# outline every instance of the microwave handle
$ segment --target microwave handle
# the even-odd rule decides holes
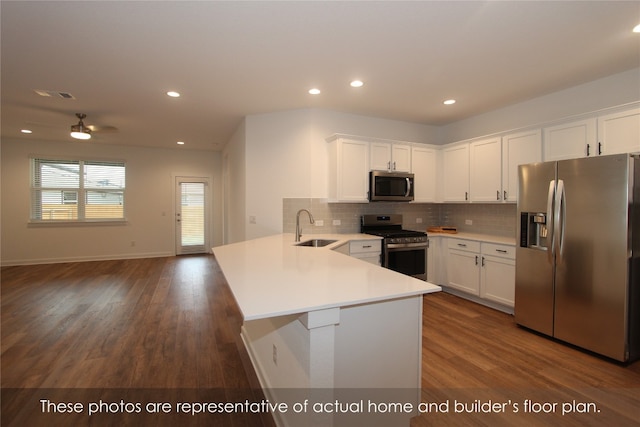
[[[410,195],[411,191],[411,182],[410,178],[405,178],[406,180],[407,186],[407,190],[405,196],[406,197],[408,197]]]

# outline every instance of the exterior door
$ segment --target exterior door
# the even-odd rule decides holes
[[[194,178],[176,177],[176,251],[177,255],[198,253],[203,253],[207,252],[208,244],[208,180],[205,178]]]

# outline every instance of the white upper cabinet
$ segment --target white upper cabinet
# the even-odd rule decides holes
[[[391,166],[391,144],[383,142],[372,142],[370,145],[370,170],[390,170]]]
[[[385,170],[393,172],[411,172],[411,144],[396,143],[380,141],[375,141],[370,143],[370,170]]]
[[[496,137],[472,142],[469,146],[470,172],[469,189],[471,202],[498,202],[502,201],[502,149],[500,137]]]
[[[594,153],[599,155],[640,152],[640,108],[638,108],[599,117],[598,120],[598,144],[594,149]]]
[[[436,168],[437,150],[426,146],[415,145],[411,147],[411,170],[414,175],[414,202],[436,202]]]
[[[336,137],[332,137],[327,140],[329,144],[329,200],[333,201],[354,202],[368,202],[368,195],[369,155],[369,142],[348,138]]]
[[[469,144],[457,144],[445,147],[442,151],[443,171],[442,179],[443,201],[448,202],[469,201]]]
[[[592,118],[563,124],[544,129],[544,139],[543,148],[545,161],[551,161],[586,157],[593,154],[596,146],[596,119]]]
[[[587,119],[570,122],[550,127],[544,129],[543,139],[544,161],[550,161],[612,154],[640,152],[640,108],[636,108]]]
[[[542,161],[542,141],[540,128],[534,130],[506,135],[502,137],[502,148],[503,152],[502,157],[503,164],[502,169],[502,201],[516,203],[518,194],[518,166],[524,164],[533,163]]]

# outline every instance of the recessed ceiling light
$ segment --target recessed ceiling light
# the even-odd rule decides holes
[[[456,103],[456,100],[454,99],[449,99],[442,102],[446,105],[451,105]]]
[[[359,80],[355,80],[350,83],[350,85],[351,87],[358,88],[363,86],[365,84],[361,81]]]
[[[171,97],[178,98],[176,97],[180,97],[180,93],[175,91],[168,91],[166,94]]]
[[[27,129],[21,129],[21,133],[27,134],[31,134],[32,132],[31,130]]]
[[[633,30],[634,33],[640,33],[640,24],[639,24],[635,26]]]
[[[179,145],[183,145],[186,143],[183,141],[177,141],[177,144]]]
[[[313,88],[309,90],[308,93],[312,95],[317,95],[321,93],[321,91],[320,90],[316,88]]]

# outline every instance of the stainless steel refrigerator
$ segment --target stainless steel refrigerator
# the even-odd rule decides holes
[[[519,191],[517,203],[517,212],[519,224],[516,258],[515,319],[519,325],[616,360],[627,361],[638,359],[640,351],[640,279],[640,160],[637,156],[623,154],[525,165],[519,166]]]

